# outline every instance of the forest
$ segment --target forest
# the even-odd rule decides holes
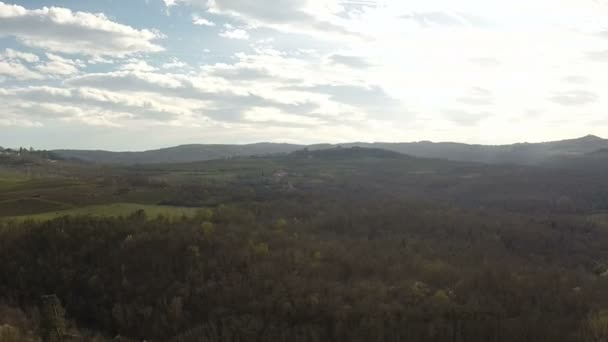
[[[377,148],[339,147],[322,150],[305,149],[279,155],[243,156],[198,162],[128,165],[91,163],[65,159],[51,152],[31,151],[0,155],[0,341],[199,341],[208,342],[309,341],[466,342],[607,341],[608,333],[608,181],[601,169],[585,167],[585,162],[555,162],[550,165],[492,164],[419,158]]]

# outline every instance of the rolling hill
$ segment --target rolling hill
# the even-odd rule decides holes
[[[205,145],[201,144],[185,145],[161,149],[138,152],[114,152],[98,150],[56,150],[54,152],[67,159],[76,159],[89,162],[108,163],[135,164],[170,163],[178,163],[230,158],[232,157],[290,153],[303,148],[304,147],[300,145],[269,143],[255,143],[257,144],[239,145]]]
[[[407,143],[367,143],[357,142],[334,145],[328,144],[305,145],[270,143],[262,143],[243,145],[185,145],[155,150],[139,152],[118,152],[83,150],[58,150],[52,151],[64,158],[100,163],[142,164],[161,163],[190,162],[246,156],[281,154],[286,154],[305,149],[312,150],[320,150],[333,148],[338,146],[347,147],[362,147],[387,150],[417,157],[445,159],[459,161],[467,161],[494,164],[501,164],[505,163],[531,165],[539,165],[550,162],[555,163],[556,158],[581,156],[608,148],[608,140],[592,135],[581,138],[541,143],[520,143],[508,145],[474,145],[459,143],[442,142],[436,143],[427,141]]]

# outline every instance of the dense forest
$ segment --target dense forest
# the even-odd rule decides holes
[[[96,165],[51,159],[47,155],[30,153],[27,160],[4,162],[0,179],[0,319],[0,341],[340,341],[418,341],[423,342],[530,341],[605,341],[608,337],[608,228],[604,212],[608,205],[608,180],[599,170],[572,167],[572,163],[547,167],[493,165],[415,158],[384,150],[361,148],[338,148],[323,150],[302,150],[287,155],[248,157],[194,163],[122,166]],[[126,214],[77,214],[80,208],[121,202],[138,203],[149,206]],[[190,208],[177,214],[151,212],[151,206]],[[52,218],[46,217],[48,211],[58,211]]]

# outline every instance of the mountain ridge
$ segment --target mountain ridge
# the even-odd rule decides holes
[[[557,158],[571,156],[580,156],[604,149],[608,149],[608,140],[594,135],[588,135],[580,138],[534,143],[525,142],[505,145],[493,145],[471,144],[452,142],[435,142],[425,141],[398,143],[374,142],[375,143],[355,142],[336,144],[313,144],[309,145],[299,144],[265,142],[239,145],[235,144],[188,144],[152,150],[116,152],[101,150],[52,150],[63,158],[102,163],[137,164],[171,163],[176,162],[191,162],[238,157],[285,154],[304,149],[317,150],[339,147],[360,147],[381,149],[421,158],[435,158],[459,161],[465,161],[495,164],[506,163],[531,165],[538,164]]]

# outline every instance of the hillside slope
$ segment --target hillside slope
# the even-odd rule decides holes
[[[300,145],[265,143],[255,143],[257,144],[239,145],[205,145],[201,144],[185,145],[161,149],[138,152],[115,152],[96,150],[59,150],[53,151],[66,159],[77,159],[85,161],[104,163],[148,164],[155,163],[176,163],[222,159],[232,157],[262,155],[284,153],[289,153],[304,148]]]
[[[468,161],[494,164],[501,163],[506,163],[530,165],[538,165],[552,161],[557,157],[573,157],[580,156],[608,148],[608,140],[589,135],[582,138],[540,143],[520,143],[508,145],[472,145],[460,143],[441,142],[437,143],[427,141],[408,143],[367,143],[355,142],[336,145],[328,144],[304,145],[291,144],[261,143],[245,145],[185,145],[163,149],[138,152],[119,152],[76,150],[59,150],[53,151],[64,158],[103,163],[118,163],[135,164],[188,162],[209,160],[243,156],[282,154],[289,153],[304,149],[315,150],[320,150],[332,148],[339,146],[346,147],[362,147],[387,150],[417,157],[445,159],[459,161]]]

